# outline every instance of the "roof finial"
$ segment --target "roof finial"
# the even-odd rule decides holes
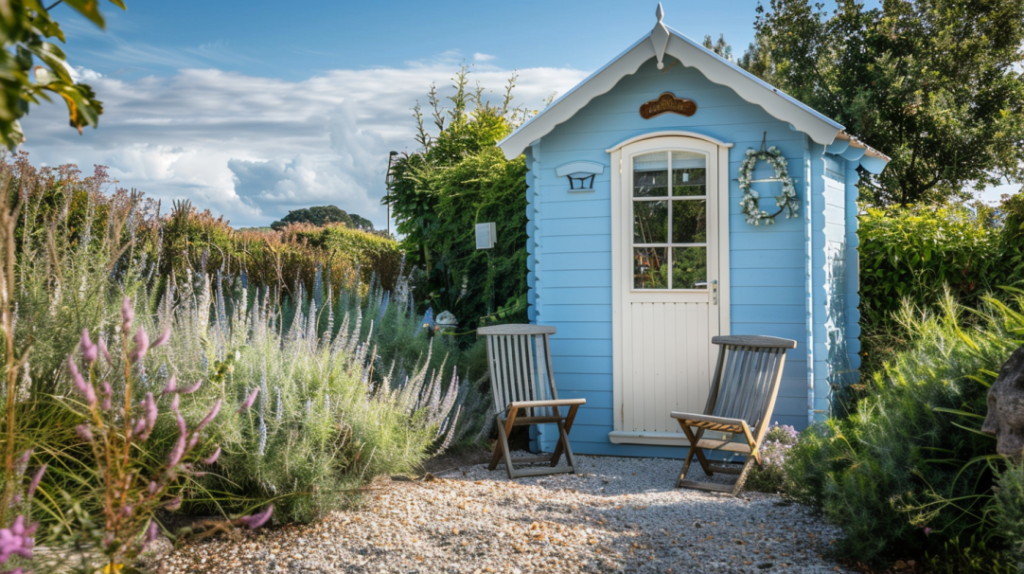
[[[661,3],[659,1],[656,11],[656,16],[658,20],[658,22],[662,22],[664,14],[664,11]]]

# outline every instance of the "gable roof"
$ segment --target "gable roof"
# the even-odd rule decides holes
[[[674,57],[684,65],[698,69],[712,82],[731,88],[743,99],[761,107],[772,116],[791,125],[798,131],[805,133],[816,143],[827,146],[837,143],[842,149],[863,150],[855,159],[865,156],[884,166],[889,158],[846,133],[842,125],[774,87],[664,24],[662,20],[664,13],[660,3],[656,13],[658,20],[652,31],[640,39],[615,58],[558,99],[497,144],[508,159],[515,158],[534,142],[551,132],[556,126],[570,119],[594,98],[609,91],[624,77],[635,73],[643,63],[655,56],[659,70],[663,68],[666,55]]]

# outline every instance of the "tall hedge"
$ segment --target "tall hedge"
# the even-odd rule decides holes
[[[467,73],[464,69],[456,78],[455,94],[448,99],[453,107],[444,110],[432,87],[429,99],[437,135],[431,136],[424,127],[422,114],[417,106],[420,151],[400,157],[393,171],[395,179],[387,201],[391,203],[408,262],[420,270],[414,285],[414,295],[424,307],[431,306],[436,314],[446,310],[455,313],[462,329],[471,329],[484,322],[526,320],[526,168],[523,156],[507,161],[495,144],[509,134],[522,116],[522,111],[510,107],[512,81],[509,85],[502,105],[493,105],[485,99],[483,89],[467,90]],[[474,234],[476,223],[494,222],[498,231],[494,249],[476,250]]]

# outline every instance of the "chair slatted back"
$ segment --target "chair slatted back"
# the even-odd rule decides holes
[[[485,336],[493,399],[496,412],[503,412],[512,402],[523,401],[553,400],[558,398],[552,371],[548,337],[557,330],[550,326],[512,324],[479,328],[477,334]],[[524,416],[546,416],[554,413],[551,407],[544,409],[528,409]],[[552,411],[548,413],[532,412],[536,410]]]
[[[715,416],[745,420],[759,442],[767,425],[767,419],[774,406],[784,366],[786,349],[796,348],[796,341],[766,336],[725,336],[712,338],[712,343],[720,345],[718,362],[705,413]]]

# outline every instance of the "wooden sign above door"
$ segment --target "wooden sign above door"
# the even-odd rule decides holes
[[[690,117],[695,114],[697,107],[696,103],[690,99],[678,98],[671,92],[663,92],[657,99],[646,102],[640,106],[640,114],[642,118],[649,119],[658,115],[670,112]]]

